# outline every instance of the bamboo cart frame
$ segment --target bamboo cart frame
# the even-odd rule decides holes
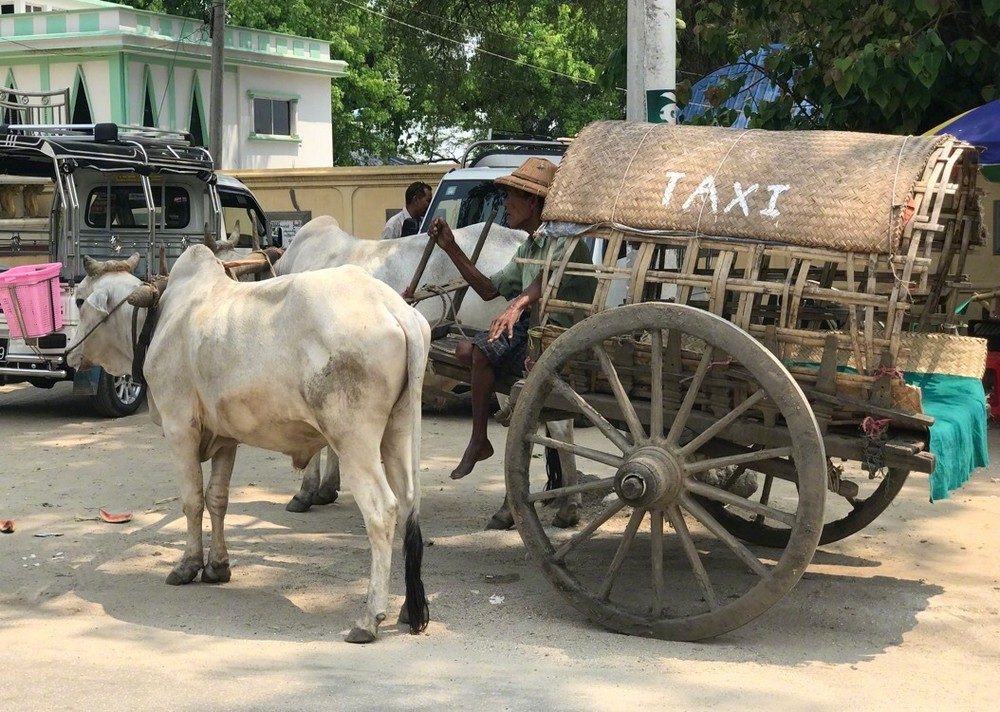
[[[724,155],[719,167],[692,192],[684,210],[669,216],[663,209],[675,184],[662,191],[663,163],[657,158],[652,199],[642,202],[649,172],[635,167],[649,150],[650,125],[609,122],[587,128],[567,152],[546,205],[547,228],[566,235],[565,249],[537,262],[543,273],[539,357],[529,375],[512,389],[515,405],[506,447],[508,499],[524,544],[552,583],[593,620],[618,631],[688,641],[725,633],[763,613],[797,583],[819,543],[836,541],[865,527],[887,507],[911,471],[930,473],[936,464],[927,447],[932,418],[922,413],[920,390],[904,381],[904,371],[982,377],[986,342],[959,335],[955,304],[967,280],[963,273],[969,250],[983,241],[976,187],[976,150],[950,136],[929,141],[811,134],[807,141],[848,142],[852,161],[875,145],[890,157],[899,145],[895,167],[875,166],[887,174],[890,207],[867,233],[836,214],[830,224],[847,227],[842,241],[813,233],[813,214],[799,227],[757,237],[712,204],[714,224],[703,215],[719,175],[739,142],[757,159],[763,150],[733,133],[706,135]],[[534,445],[556,448],[610,469],[595,480],[540,492],[528,479]],[[553,531],[541,523],[538,505],[563,497],[613,493],[572,535]],[[537,434],[539,423],[573,416],[589,419],[606,445],[597,449]],[[862,462],[876,484],[861,496],[834,460]],[[594,297],[590,302],[569,301],[559,292],[569,278],[594,280]],[[572,262],[570,256],[580,239],[602,244],[604,259],[599,264]],[[617,150],[625,167],[595,189],[593,177]],[[845,515],[823,520],[827,496],[846,499],[853,507]],[[559,312],[584,319],[569,329],[558,328],[550,318]],[[751,492],[738,491],[748,472],[759,477]],[[762,141],[799,141],[790,135],[762,136]],[[805,202],[821,212],[824,193]],[[701,191],[701,212],[687,209]],[[744,204],[750,189],[733,183]],[[751,545],[778,547],[778,553],[764,553]],[[769,498],[782,485],[783,500]]]

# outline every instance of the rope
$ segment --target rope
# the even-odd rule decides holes
[[[644,133],[631,158],[627,167],[622,176],[622,179],[617,192],[614,204],[611,211],[611,221],[614,222],[617,206],[619,202],[628,173],[633,163],[638,155],[643,143],[649,135],[654,129],[656,125],[652,124],[650,128]]]

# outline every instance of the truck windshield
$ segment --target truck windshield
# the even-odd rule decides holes
[[[459,228],[485,221],[494,207],[497,209],[496,224],[505,224],[506,216],[503,207],[503,191],[490,180],[462,180],[447,184],[436,194],[420,230],[425,232],[435,217],[443,216],[452,228]]]

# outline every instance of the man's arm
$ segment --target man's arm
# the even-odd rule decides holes
[[[489,333],[489,340],[493,341],[505,332],[509,338],[513,336],[514,325],[519,321],[524,310],[540,300],[542,276],[540,272],[526,289],[512,301],[505,310],[492,322]]]
[[[444,218],[439,217],[434,219],[428,231],[429,236],[433,237],[453,262],[461,275],[475,292],[485,301],[492,300],[500,295],[490,278],[482,273],[465,254],[455,240],[453,233]]]

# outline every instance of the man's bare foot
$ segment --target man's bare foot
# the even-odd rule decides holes
[[[490,442],[487,440],[480,445],[476,445],[470,442],[460,462],[450,475],[451,479],[460,479],[471,473],[476,463],[489,458],[495,453]]]

